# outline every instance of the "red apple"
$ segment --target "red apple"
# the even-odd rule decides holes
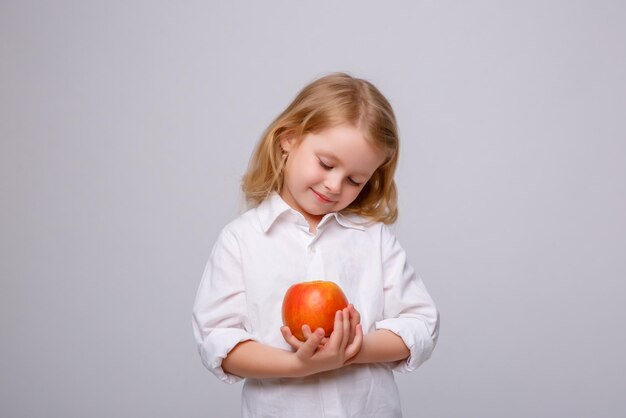
[[[327,338],[332,332],[334,324],[335,313],[340,310],[348,306],[347,298],[339,286],[333,282],[329,281],[312,281],[295,284],[291,286],[287,291],[284,297],[282,308],[282,315],[283,323],[289,327],[293,335],[301,341],[305,340],[302,330],[302,326],[307,323],[313,332],[318,328],[323,328]]]

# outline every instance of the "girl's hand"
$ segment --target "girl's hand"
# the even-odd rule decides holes
[[[348,308],[350,316],[350,334],[349,343],[352,343],[356,337],[356,333],[357,327],[361,329],[360,320],[360,314],[355,308],[353,304],[349,304]],[[352,364],[357,357],[357,355],[355,355],[346,361],[344,365]],[[358,353],[360,352],[360,348]],[[362,329],[361,332],[362,334]]]
[[[349,343],[353,343],[356,333],[356,325],[360,323],[360,313],[355,309],[353,304],[349,304],[347,308],[349,312],[350,320],[350,332]],[[301,347],[304,342],[295,337],[288,326],[281,327],[281,332],[286,342],[296,351]],[[302,327],[302,331],[306,341],[310,338],[313,333],[309,326],[305,324]],[[330,338],[326,337],[323,337],[318,347],[318,349],[327,344]]]
[[[293,347],[298,346],[297,350],[294,354],[296,359],[296,367],[301,371],[303,375],[308,375],[342,367],[360,351],[363,338],[362,330],[360,324],[355,325],[354,338],[350,342],[351,334],[351,313],[348,307],[341,311],[337,311],[335,318],[334,329],[331,335],[325,344],[321,344],[324,337],[324,331],[320,328],[309,334],[305,342],[295,341],[295,337],[289,332],[287,327],[281,328],[285,340]]]
[[[308,325],[302,325],[302,331],[305,338],[304,342],[295,337],[288,326],[281,327],[281,332],[286,342],[291,346],[294,351],[297,351],[305,342],[309,340],[313,333]],[[325,345],[329,340],[329,338],[324,336],[319,344],[318,349]]]

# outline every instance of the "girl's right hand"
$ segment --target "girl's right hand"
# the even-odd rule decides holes
[[[361,324],[356,324],[353,331],[350,326],[355,324],[353,314],[348,307],[340,311],[336,311],[333,331],[325,344],[322,344],[324,337],[324,331],[320,328],[306,336],[306,341],[299,344],[292,341],[293,337],[286,327],[282,328],[283,336],[292,346],[299,345],[295,353],[296,367],[304,376],[342,367],[360,351],[363,338]]]

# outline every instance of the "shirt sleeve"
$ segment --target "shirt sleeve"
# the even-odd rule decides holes
[[[256,340],[253,336],[247,314],[246,294],[242,271],[240,252],[236,238],[232,232],[224,228],[215,244],[205,268],[193,307],[192,320],[194,335],[203,364],[222,381],[228,383],[234,383],[242,379],[238,376],[226,373],[221,366],[223,360],[234,347],[241,342],[248,340]]]
[[[439,330],[439,313],[421,278],[407,261],[406,253],[386,225],[382,228],[382,260],[384,288],[384,305],[383,320],[376,322],[376,329],[387,329],[401,337],[411,353],[405,361],[401,361],[394,365],[393,370],[399,372],[409,372],[414,370],[431,356],[437,342]]]

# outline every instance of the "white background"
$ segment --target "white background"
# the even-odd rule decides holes
[[[242,208],[238,183],[261,132],[307,82],[332,71],[346,71],[375,83],[396,109],[402,140],[399,172],[400,220],[394,229],[442,312],[441,337],[431,360],[413,374],[397,376],[406,417],[624,417],[626,249],[626,8],[621,1],[322,1],[314,2],[22,1],[0,0],[0,417],[237,417],[241,385],[224,385],[202,367],[191,332],[191,308],[200,277],[217,233]]]

